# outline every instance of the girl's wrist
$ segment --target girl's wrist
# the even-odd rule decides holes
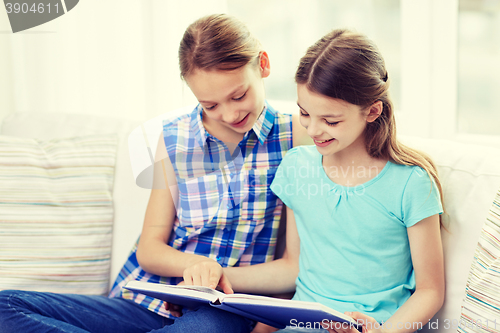
[[[195,265],[199,264],[203,262],[216,262],[216,261],[212,259],[201,255],[193,254],[192,254],[190,258],[187,260],[186,261],[185,269],[186,269]]]

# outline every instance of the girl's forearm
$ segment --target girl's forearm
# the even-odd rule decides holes
[[[417,331],[428,324],[430,320],[442,306],[444,299],[444,294],[442,291],[434,289],[417,289],[414,293],[396,312],[385,324],[380,331],[386,333],[408,333]]]
[[[282,258],[266,263],[241,267],[232,267],[224,268],[224,273],[229,279],[235,292],[263,294],[274,294],[291,292],[295,290],[295,283],[298,273],[298,263],[286,258]]]
[[[295,289],[295,281],[298,275],[299,271],[300,241],[297,230],[293,211],[288,206],[286,209],[287,224],[286,229],[286,247],[282,258],[269,262],[250,266],[240,267],[224,268],[224,273],[228,278],[232,285],[234,291],[245,293],[270,294],[279,294],[293,292]]]
[[[149,273],[161,276],[172,277],[182,277],[185,269],[194,265],[202,261],[213,260],[204,256],[179,251],[164,243],[160,242],[151,241],[143,244],[137,249],[137,258],[140,265],[143,269]]]

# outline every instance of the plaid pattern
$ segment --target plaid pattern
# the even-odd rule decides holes
[[[202,108],[199,104],[191,114],[184,115],[164,125],[164,136],[166,147],[177,177],[178,199],[176,203],[177,216],[171,236],[168,244],[174,248],[187,253],[202,255],[214,259],[223,267],[242,266],[262,263],[273,259],[282,203],[269,188],[278,166],[285,154],[292,147],[291,116],[277,113],[267,104],[250,131],[246,133],[243,139],[232,152],[223,142],[206,132],[202,124]],[[163,306],[163,301],[121,289],[128,281],[137,280],[157,283],[178,284],[183,278],[155,276],[142,270],[137,261],[136,254],[137,242],[111,290],[110,297],[122,297],[130,299],[163,316],[170,316]]]

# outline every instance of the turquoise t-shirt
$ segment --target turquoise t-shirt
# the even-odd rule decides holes
[[[430,216],[442,213],[442,208],[437,187],[422,168],[415,166],[405,166],[388,162],[378,175],[362,185],[351,187],[339,186],[329,179],[322,166],[322,156],[314,146],[300,146],[290,150],[282,161],[271,186],[272,191],[294,212],[300,240],[300,270],[296,283],[296,293],[293,299],[317,302],[342,312],[357,311],[368,314],[380,322],[385,321],[409,298],[415,289],[415,280],[407,232],[407,228]],[[341,170],[329,169],[329,172],[357,173],[370,171],[353,167]]]

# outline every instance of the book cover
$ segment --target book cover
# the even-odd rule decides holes
[[[359,327],[352,318],[342,313],[318,303],[283,299],[247,294],[225,294],[221,292],[207,287],[197,286],[184,286],[169,285],[136,281],[131,281],[124,287],[129,290],[156,298],[191,309],[196,309],[202,306],[213,306],[251,319],[256,320],[277,328],[284,328],[288,326],[300,325],[305,326],[317,323],[315,327],[320,328],[318,323],[334,321],[352,324],[355,327]]]

